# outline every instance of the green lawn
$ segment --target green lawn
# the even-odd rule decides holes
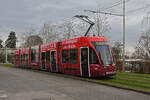
[[[125,88],[129,88],[137,90],[141,90],[143,91],[150,92],[150,74],[143,74],[135,73],[123,72],[119,72],[116,74],[117,75],[112,77],[101,79],[88,79],[89,81],[93,81],[97,83],[102,83],[114,86],[125,87]]]
[[[1,67],[2,66],[14,67],[14,64],[10,64],[0,63]]]
[[[85,78],[73,76],[66,75],[62,74],[54,73],[49,73],[48,71],[48,74],[51,74],[63,77],[68,77],[76,79],[87,80],[93,82],[95,82],[101,84],[106,84],[108,85],[121,87],[128,88],[132,89],[145,91],[150,93],[150,74],[141,74],[137,73],[123,72],[117,72],[117,74],[115,76],[103,78]],[[5,66],[14,67],[14,65],[12,64],[0,64],[0,65]]]

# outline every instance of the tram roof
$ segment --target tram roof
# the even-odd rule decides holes
[[[83,36],[85,37],[79,37],[65,40],[62,40],[62,44],[66,44],[73,43],[81,41],[88,41],[86,42],[93,41],[109,41],[108,38],[104,37],[99,37],[93,36],[87,37]]]

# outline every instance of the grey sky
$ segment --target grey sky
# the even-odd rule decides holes
[[[27,28],[32,26],[37,27],[39,27],[42,23],[47,21],[58,22],[67,18],[71,18],[73,16],[77,14],[88,14],[82,11],[88,9],[95,10],[99,8],[105,8],[109,7],[113,4],[120,0],[0,0],[0,34],[2,39],[5,39],[7,35],[3,35],[11,31],[15,31],[18,35],[22,32]],[[126,22],[126,38],[127,44],[126,42],[127,48],[128,48],[132,49],[135,45],[137,40],[141,33],[141,22],[144,16],[146,16],[146,15],[150,8],[146,7],[148,8],[144,9],[134,12],[127,13]],[[107,36],[112,40],[122,40],[122,18],[120,17],[108,16],[110,25],[111,25],[111,29],[110,32],[105,33],[105,36]],[[127,0],[127,5],[126,3],[127,11],[127,12],[132,10],[150,5],[150,0]],[[122,13],[122,5],[106,10],[107,12],[118,13],[118,14]]]

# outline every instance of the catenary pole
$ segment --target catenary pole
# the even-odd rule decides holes
[[[123,0],[123,58],[122,71],[123,73],[125,70],[125,0]]]

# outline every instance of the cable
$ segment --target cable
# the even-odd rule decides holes
[[[122,2],[123,1],[119,1],[109,7],[104,8],[100,11],[102,11],[112,8],[121,4]]]
[[[116,3],[109,7],[104,8],[100,11],[103,11],[114,7],[118,6],[122,4],[122,0],[121,0],[117,2]],[[130,1],[132,0],[126,0],[126,3]]]
[[[140,10],[145,9],[150,7],[150,4],[148,4],[144,7],[139,8],[132,10],[125,12],[127,13],[132,13]]]

